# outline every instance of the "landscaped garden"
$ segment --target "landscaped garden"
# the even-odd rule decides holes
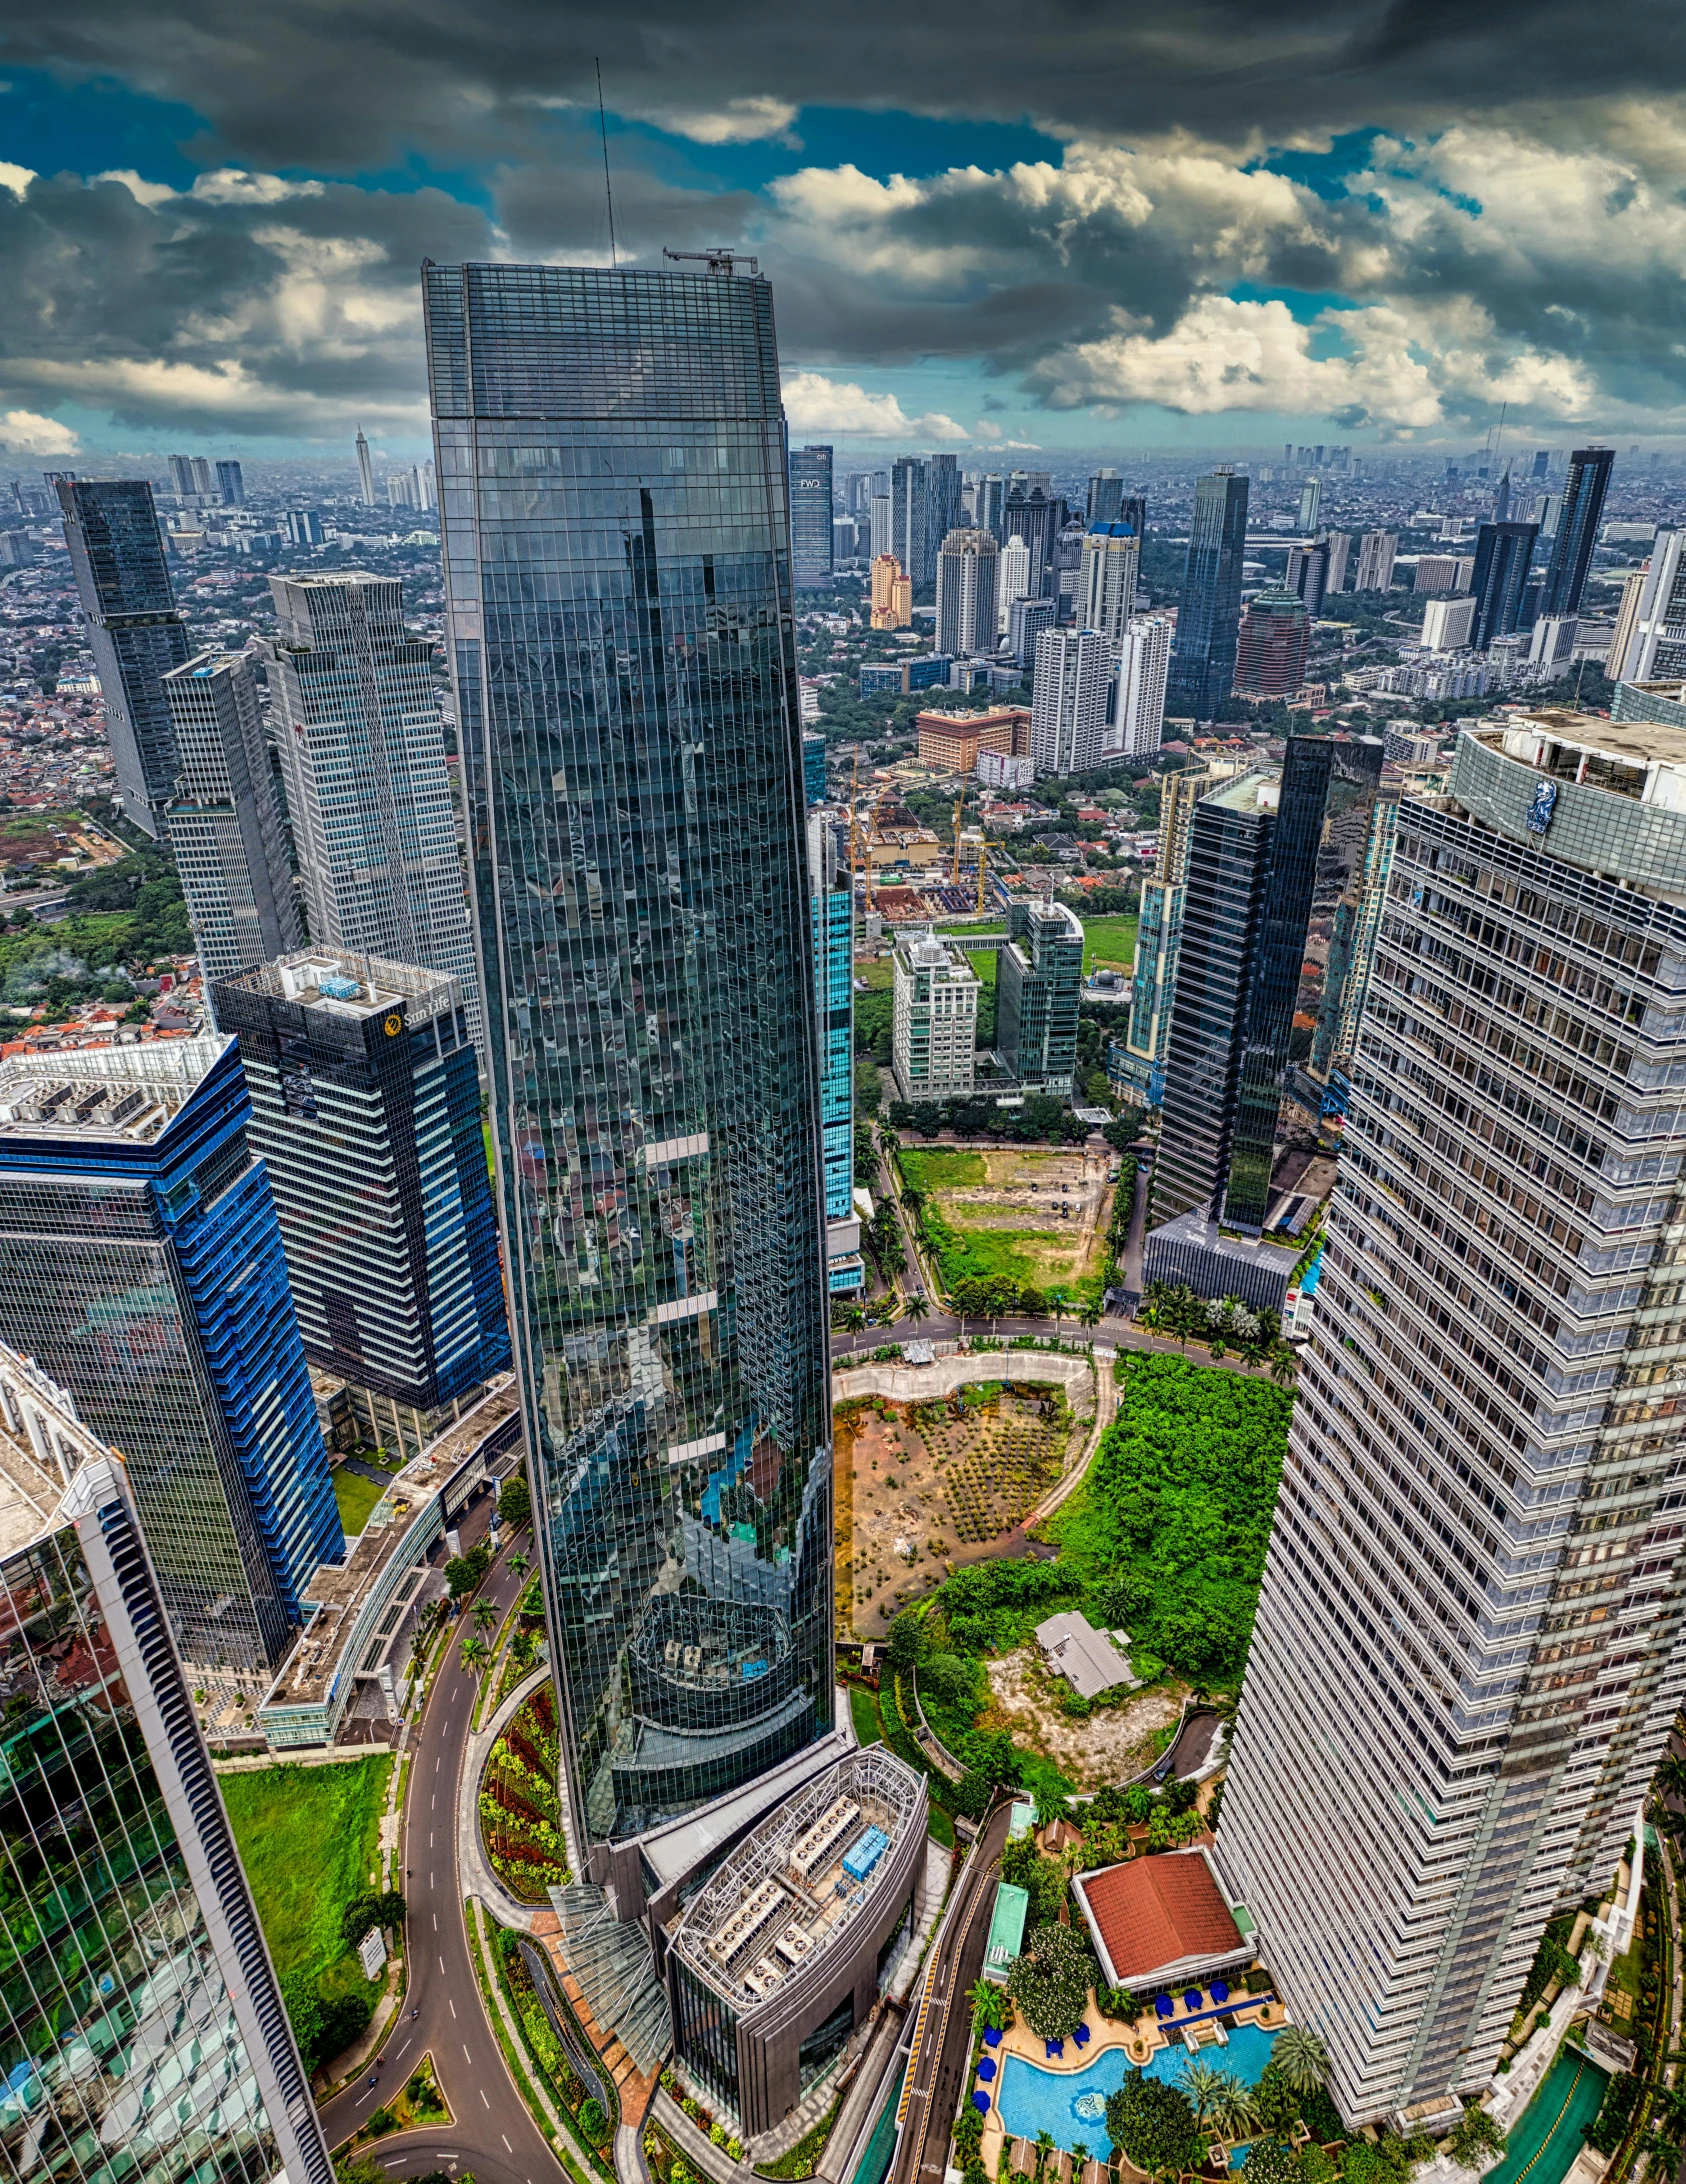
[[[370,1903],[379,1878],[379,1829],[394,1760],[383,1754],[355,1761],[313,1766],[289,1764],[223,1775],[219,1783],[300,2048],[310,2068],[340,2052],[367,2027],[380,1986],[363,1978],[355,1943],[376,1919]]]
[[[479,1808],[483,1844],[494,1870],[514,1895],[524,1902],[546,1902],[548,1887],[565,1885],[570,1877],[561,1833],[557,1778],[560,1753],[553,1688],[546,1683],[525,1702],[494,1745],[481,1780]]]
[[[355,1539],[362,1533],[386,1489],[337,1463],[332,1469],[331,1477],[340,1517],[341,1528],[346,1537]]]

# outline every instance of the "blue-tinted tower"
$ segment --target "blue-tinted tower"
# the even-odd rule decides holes
[[[830,446],[810,445],[789,454],[790,519],[794,583],[798,589],[824,587],[833,581],[833,451]]]
[[[90,646],[101,683],[105,724],[125,816],[156,839],[165,836],[164,808],[175,791],[178,769],[176,738],[161,679],[189,658],[190,642],[173,594],[151,486],[147,480],[83,481],[65,477],[55,481],[68,547]]]
[[[17,1056],[0,1065],[0,1327],[73,1395],[83,1421],[125,1459],[180,1651],[207,1666],[256,1667],[278,1663],[302,1619],[310,1581],[320,1562],[342,1558],[343,1539],[267,1172],[247,1142],[251,1108],[234,1040],[214,1037],[91,1052]]]
[[[1223,468],[1197,480],[1185,573],[1169,675],[1166,708],[1169,713],[1204,720],[1215,719],[1217,707],[1231,695],[1238,637],[1249,489],[1248,479]]]
[[[561,1704],[566,1818],[575,1871],[635,1903],[639,1860],[610,1847],[749,1781],[832,1725],[832,1527],[820,1090],[793,621],[786,455],[770,284],[719,256],[705,273],[508,265],[427,266],[424,293],[450,638],[484,997],[487,1075],[539,1548]]]
[[[1607,448],[1576,449],[1571,454],[1562,505],[1540,607],[1541,615],[1577,616],[1597,537],[1613,462],[1613,451]]]
[[[853,887],[849,871],[841,866],[832,829],[822,818],[812,818],[808,828],[817,1012],[821,1044],[821,1103],[826,1221],[850,1220],[853,1215]],[[854,1288],[858,1282],[832,1280],[832,1288]]]

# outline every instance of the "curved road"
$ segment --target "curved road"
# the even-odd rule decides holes
[[[364,2065],[354,2085],[327,2102],[319,2113],[329,2148],[337,2148],[383,2102],[395,2097],[424,2054],[430,2050],[454,2123],[381,2139],[359,2151],[399,2179],[433,2171],[472,2172],[478,2184],[554,2184],[562,2170],[511,2081],[485,2010],[467,1942],[456,1840],[459,1783],[477,1680],[460,1667],[460,1640],[474,1629],[466,1616],[459,1623],[412,1742],[404,1841],[409,1989],[405,2007],[376,2058]],[[526,1581],[511,1574],[506,1548],[480,1591],[504,1615]],[[491,1505],[488,1495],[461,1529],[464,1548],[485,1534]]]

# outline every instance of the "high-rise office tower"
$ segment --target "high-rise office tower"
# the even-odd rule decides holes
[[[60,480],[56,488],[88,640],[101,684],[105,725],[125,816],[157,840],[164,834],[164,809],[175,787],[178,757],[161,678],[188,658],[188,636],[173,596],[151,485],[143,480],[97,482]]]
[[[869,554],[874,561],[885,555],[895,556],[892,497],[887,493],[874,495],[870,500],[868,514]]]
[[[1056,603],[1047,597],[1026,597],[1010,601],[1007,612],[1007,648],[1022,672],[1034,679],[1037,648],[1042,634],[1054,628]]]
[[[1320,612],[1328,584],[1330,557],[1328,542],[1321,540],[1308,546],[1290,548],[1287,555],[1284,587],[1302,599],[1308,619],[1315,619]]]
[[[638,1855],[608,1847],[756,1776],[832,1724],[832,1524],[819,1088],[782,427],[770,284],[720,258],[709,273],[506,265],[426,267],[424,292],[454,679],[462,734],[474,898],[487,977],[487,1058],[514,1323],[562,1722],[567,1821],[576,1873],[615,1879],[623,1910],[638,1899]]]
[[[954,529],[944,538],[938,559],[936,593],[936,651],[954,656],[995,653],[999,639],[998,584],[1000,552],[993,534],[983,529]]]
[[[830,1295],[848,1294],[865,1286],[858,1220],[854,1209],[853,882],[847,866],[840,861],[834,828],[820,816],[808,820],[808,853],[816,994],[816,1015],[820,1046],[820,1087],[824,1204],[827,1226],[827,1281]]]
[[[1485,652],[1496,638],[1514,633],[1519,626],[1536,532],[1533,523],[1486,523],[1479,526],[1471,589],[1477,604],[1471,639],[1474,648]]]
[[[1381,591],[1391,588],[1398,541],[1398,533],[1379,530],[1365,533],[1360,537],[1353,587],[1356,591]]]
[[[1008,941],[998,954],[996,1051],[1017,1082],[1069,1099],[1075,1091],[1077,1032],[1084,943],[1083,927],[1073,911],[1060,903],[1050,902],[1014,902],[1008,910]]]
[[[1546,478],[1549,470],[1549,449],[1540,449],[1535,452],[1532,468],[1532,477],[1537,480]]]
[[[1232,691],[1245,543],[1249,481],[1225,467],[1197,480],[1167,705],[1172,713],[1208,721]]]
[[[963,527],[962,503],[963,481],[957,458],[951,454],[938,454],[927,458],[928,480],[928,536],[927,549],[930,559],[931,581],[934,588],[937,556],[943,541],[952,530]]]
[[[998,594],[998,617],[999,633],[1004,636],[1008,633],[1010,612],[1013,603],[1028,596],[1030,565],[1029,549],[1022,538],[1014,533],[1002,548],[999,559]]]
[[[369,445],[360,425],[356,434],[355,449],[359,483],[359,497],[363,504],[371,507],[377,504]]]
[[[193,458],[184,455],[172,454],[167,458],[170,472],[171,491],[181,499],[193,498],[195,492]]]
[[[1234,687],[1238,694],[1261,697],[1286,697],[1303,684],[1309,639],[1309,622],[1305,604],[1297,592],[1287,588],[1260,593],[1249,604],[1242,617],[1238,634]]]
[[[1509,520],[1511,493],[1511,475],[1507,464],[1494,495],[1491,518],[1494,523],[1503,523]]]
[[[1086,513],[1089,524],[1109,524],[1123,520],[1124,485],[1121,477],[1115,468],[1105,467],[1091,475],[1087,489]]]
[[[284,512],[282,520],[285,535],[289,544],[300,548],[324,543],[324,532],[319,513],[309,509],[295,509]]]
[[[1032,754],[1038,775],[1076,773],[1092,769],[1100,762],[1106,735],[1107,696],[1113,658],[1106,640],[1097,631],[1045,628],[1037,635],[1033,692]]]
[[[1607,672],[1611,680],[1640,682],[1686,678],[1686,640],[1678,634],[1686,618],[1686,530],[1658,530],[1643,568],[1627,578],[1607,661]]]
[[[1339,594],[1351,588],[1351,579],[1355,569],[1354,534],[1330,531],[1323,542],[1328,550],[1328,565],[1325,583],[1325,596]]]
[[[1582,448],[1572,452],[1540,609],[1542,614],[1555,617],[1577,616],[1598,532],[1613,462],[1613,451],[1607,448]]]
[[[1127,625],[1117,665],[1113,725],[1106,738],[1105,750],[1132,757],[1151,757],[1161,748],[1173,626],[1165,615],[1134,616]]]
[[[0,1803],[12,1895],[9,1944],[14,1970],[0,1991],[0,2035],[13,2058],[0,2128],[11,2176],[89,2181],[118,2173],[136,2184],[176,2184],[185,2177],[333,2184],[332,2166],[182,1667],[170,1643],[167,1610],[121,1464],[79,1423],[68,1394],[16,1352],[0,1351],[0,1586],[10,1610],[3,1677],[8,1743]]]
[[[411,473],[395,471],[387,474],[384,483],[389,507],[397,508],[416,505]]]
[[[1607,1887],[1633,1830],[1686,1680],[1680,1521],[1678,1185],[1673,1170],[1686,1035],[1677,1001],[1686,971],[1686,778],[1679,730],[1551,713],[1462,736],[1445,802],[1402,802],[1371,984],[1352,1068],[1346,1140],[1236,1731],[1223,1819],[1225,1871],[1251,1910],[1289,2007],[1330,2046],[1336,2102],[1353,2121],[1477,2092],[1493,2069],[1548,1915]]]
[[[1116,651],[1122,649],[1127,623],[1132,618],[1140,564],[1140,540],[1129,525],[1120,520],[1109,523],[1092,522],[1081,541],[1081,557],[1074,603],[1077,626],[1100,632]]]
[[[215,491],[224,506],[242,507],[246,504],[242,465],[239,460],[218,460],[215,464]]]
[[[248,656],[211,650],[195,656],[162,679],[181,767],[176,791],[165,818],[206,983],[226,977],[302,945],[303,928],[288,858],[284,824],[265,740],[258,692]]]
[[[248,1145],[250,1104],[233,1041],[212,1037],[77,1053],[16,1055],[0,1063],[0,1326],[71,1392],[87,1425],[124,1454],[180,1651],[208,1665],[274,1665],[292,1639],[312,1573],[344,1548],[267,1173]]]
[[[202,500],[215,497],[217,489],[215,470],[209,459],[195,456],[191,460],[191,465],[194,493]]]
[[[1420,642],[1427,648],[1436,651],[1462,650],[1469,646],[1474,627],[1477,602],[1473,595],[1435,595],[1426,601]]]
[[[1639,619],[1650,576],[1652,557],[1648,557],[1639,569],[1629,572],[1624,580],[1621,598],[1615,615],[1605,669],[1607,675],[1613,682],[1631,678],[1627,663],[1634,649],[1639,630]]]
[[[911,1103],[971,1094],[975,1079],[977,1012],[982,983],[965,953],[933,934],[914,931],[898,944],[893,962],[892,1065],[900,1095]]]
[[[1302,485],[1296,528],[1302,533],[1313,533],[1317,528],[1321,503],[1321,481],[1315,477],[1308,477]]]
[[[833,576],[833,449],[829,446],[811,445],[791,451],[789,458],[790,515],[794,582],[799,589],[829,586]]]
[[[923,457],[899,456],[891,466],[891,550],[895,553],[911,583],[915,601],[929,601],[934,588],[936,540],[931,537],[931,481],[929,465]]]
[[[458,980],[468,998],[471,1030],[479,1038],[478,993],[459,845],[429,640],[413,636],[404,624],[398,579],[347,575],[270,578],[280,631],[267,645],[282,771],[313,943],[434,969]]]
[[[1361,904],[1371,817],[1380,783],[1383,748],[1378,738],[1289,737],[1282,774],[1250,776],[1201,800],[1194,810],[1175,1005],[1168,1044],[1164,1130],[1154,1176],[1154,1217],[1159,1223],[1187,1214],[1257,1237],[1264,1227],[1282,1100],[1291,1063],[1309,1061],[1323,1022],[1331,1053],[1351,959],[1351,923]]]
[[[461,984],[447,974],[324,948],[294,953],[218,984],[212,996],[219,1026],[237,1038],[252,1104],[249,1140],[268,1168],[305,1352],[312,1365],[345,1381],[370,1440],[417,1453],[460,1402],[511,1363],[492,1196],[482,1137],[477,1069]]]
[[[1025,542],[1029,557],[1026,597],[1055,597],[1053,578],[1062,511],[1061,503],[1041,484],[1017,476],[1010,481],[1002,513],[1003,530],[1009,538],[1016,535]]]
[[[912,586],[893,552],[876,555],[871,566],[870,625],[873,629],[894,629],[910,627],[912,619]]]
[[[978,528],[989,530],[999,544],[1004,544],[1003,531],[1003,516],[1005,501],[1005,482],[999,474],[984,474],[977,479],[973,499],[974,522]]]

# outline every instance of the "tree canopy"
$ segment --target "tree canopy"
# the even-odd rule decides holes
[[[1122,2086],[1106,2100],[1106,2123],[1113,2142],[1137,2168],[1151,2175],[1185,2170],[1193,2165],[1197,2139],[1196,2120],[1190,2102],[1181,2091],[1133,2068],[1127,2070]]]

